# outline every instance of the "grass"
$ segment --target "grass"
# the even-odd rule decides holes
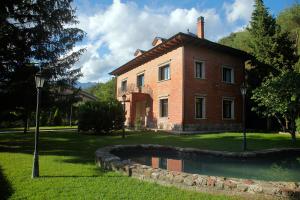
[[[77,129],[77,126],[42,126],[41,125],[40,130],[53,130],[68,129]],[[23,131],[24,129],[24,127],[15,127],[11,128],[0,128],[0,131]],[[35,131],[35,127],[29,127],[29,131]]]
[[[242,135],[237,133],[209,134],[186,136],[171,135],[160,133],[132,133],[124,139],[117,135],[111,136],[80,135],[75,132],[42,132],[40,136],[40,178],[32,180],[31,175],[33,144],[33,133],[26,134],[20,133],[0,133],[0,198],[8,199],[240,199],[240,197],[224,196],[182,190],[172,187],[164,187],[156,184],[144,182],[112,172],[105,172],[96,167],[94,161],[94,153],[96,149],[107,145],[124,144],[138,144],[143,143],[162,144],[186,147],[194,147],[202,149],[207,149],[233,151],[241,151]],[[248,135],[248,143],[250,150],[255,150],[271,148],[300,147],[300,141],[293,145],[291,144],[289,135],[252,133]]]

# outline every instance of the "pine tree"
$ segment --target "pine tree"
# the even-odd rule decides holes
[[[57,92],[59,92],[58,87],[62,88],[74,85],[77,79],[81,76],[80,69],[72,69],[72,67],[79,58],[84,50],[72,51],[76,43],[81,41],[85,34],[82,30],[74,27],[77,23],[75,13],[75,9],[72,4],[73,0],[2,0],[0,11],[0,97],[6,104],[0,106],[0,111],[5,109],[14,110],[22,110],[26,113],[30,113],[34,109],[35,101],[31,99],[36,96],[34,81],[34,76],[39,69],[34,63],[38,63],[43,70],[43,74],[47,80],[43,90],[43,96],[50,96],[49,100],[54,100]]]
[[[262,0],[256,0],[254,9],[248,30],[250,33],[250,53],[255,56],[258,62],[256,64],[258,68],[252,71],[257,72],[254,74],[260,78],[259,82],[261,82],[264,78],[270,74],[277,75],[281,72],[287,70],[292,70],[294,66],[298,59],[296,55],[296,50],[293,41],[288,37],[288,33],[281,30],[280,26],[276,22],[275,18],[271,16],[264,4]]]
[[[299,76],[295,71],[295,65],[298,61],[298,57],[296,49],[295,41],[291,40],[287,32],[281,30],[280,26],[276,22],[275,18],[270,15],[262,0],[255,0],[255,7],[248,30],[250,33],[250,53],[257,59],[254,61],[255,67],[248,70],[248,83],[250,83],[250,90],[252,110],[267,118],[274,117],[282,124],[281,120],[290,120],[289,130],[294,141],[296,140],[294,127],[297,110],[299,106],[299,92],[295,83],[299,83]],[[290,97],[295,97],[297,102],[292,101]]]

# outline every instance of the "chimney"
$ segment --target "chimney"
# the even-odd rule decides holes
[[[205,17],[201,16],[197,19],[197,36],[202,39],[204,39],[204,18]]]

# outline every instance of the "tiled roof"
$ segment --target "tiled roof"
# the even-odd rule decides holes
[[[200,38],[195,35],[187,34],[180,32],[179,33],[166,40],[147,51],[131,60],[125,64],[121,66],[109,73],[111,75],[120,75],[145,63],[177,48],[184,45],[191,44],[197,46],[204,46],[208,48],[213,50],[225,52],[229,54],[238,56],[247,60],[253,58],[249,54],[243,51],[217,43],[204,39]]]

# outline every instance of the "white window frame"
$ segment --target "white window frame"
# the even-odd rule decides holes
[[[167,81],[171,79],[171,67],[170,63],[166,63],[164,64],[159,66],[158,69],[158,81],[160,82]],[[164,69],[167,65],[169,69],[169,72],[168,79],[161,79],[161,75],[160,77],[161,73],[160,72],[163,67]]]
[[[163,97],[159,98],[159,117],[162,118],[168,118],[169,116],[169,98],[167,97]],[[168,103],[167,112],[167,116],[162,116],[162,107],[161,102],[162,100],[166,100],[167,98]]]
[[[206,97],[204,96],[195,96],[195,111],[194,115],[195,119],[206,119]],[[202,104],[202,118],[198,118],[197,115],[197,108],[196,103],[198,98],[199,100],[199,98],[203,99]]]
[[[142,73],[138,73],[136,77],[136,83],[137,87],[144,87],[145,83],[145,74],[143,71]],[[138,77],[140,76],[143,75],[144,76],[143,85],[139,86],[138,83]]]
[[[199,79],[205,79],[206,75],[205,70],[205,62],[201,60],[194,60],[194,78]],[[197,63],[202,63],[202,72],[201,70],[202,77],[197,77],[197,73],[195,72],[197,72],[196,67],[197,67]]]
[[[235,99],[232,97],[223,97],[222,100],[222,119],[225,120],[234,120],[235,118]],[[231,116],[232,114],[231,118],[224,118],[224,100],[229,101],[231,101]]]
[[[121,83],[121,90],[122,92],[126,92],[128,88],[128,79],[126,78],[122,80]],[[126,80],[126,88],[127,89],[123,90],[123,82],[125,82]]]
[[[234,68],[230,66],[223,65],[221,69],[222,73],[221,71],[222,77],[221,76],[222,82],[230,84],[234,84],[235,82],[235,78],[234,73],[235,75]],[[222,78],[224,78],[223,70],[224,68],[232,70],[231,71],[231,81],[230,82],[226,81]]]

